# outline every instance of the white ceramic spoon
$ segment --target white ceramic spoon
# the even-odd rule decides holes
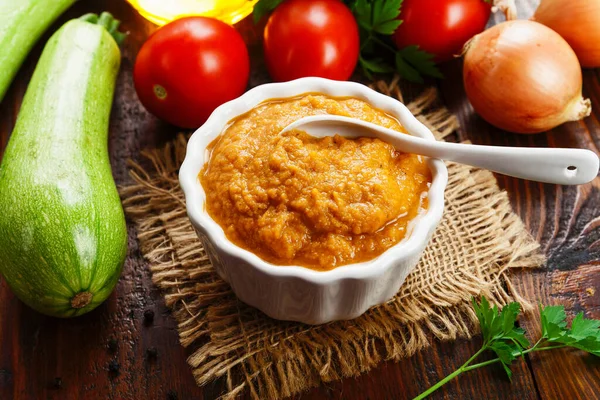
[[[281,133],[292,130],[302,130],[315,137],[322,137],[338,135],[346,137],[377,137],[391,144],[401,151],[456,162],[490,170],[503,174],[519,178],[548,183],[567,185],[583,184],[591,181],[598,175],[599,165],[599,158],[594,152],[586,149],[506,147],[462,144],[429,140],[406,134],[353,118],[331,115],[318,115],[300,119],[287,126]]]

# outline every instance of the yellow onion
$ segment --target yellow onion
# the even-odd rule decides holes
[[[570,45],[578,56],[580,63],[583,67],[600,67],[600,0],[542,0],[540,5],[534,15],[533,20],[542,23],[560,34]]]
[[[551,129],[567,121],[575,121],[591,114],[591,102],[582,98],[582,74],[577,57],[566,41],[555,32],[542,24],[526,20],[516,20],[501,23],[475,36],[465,47],[465,52],[463,76],[466,93],[476,112],[491,124],[502,129],[519,133],[536,133]]]

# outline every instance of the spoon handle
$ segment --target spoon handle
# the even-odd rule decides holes
[[[467,145],[454,143],[438,142],[439,146],[429,147],[428,156],[470,165],[519,178],[548,183],[567,185],[583,184],[591,181],[597,176],[599,167],[599,160],[597,155],[592,151],[585,149],[551,148],[534,148]],[[424,155],[425,152],[416,152]]]
[[[591,181],[598,175],[599,163],[599,158],[593,151],[585,149],[553,148],[531,148],[472,145],[444,142],[434,142],[413,136],[400,137],[397,132],[393,131],[393,137],[388,131],[385,136],[388,141],[403,151],[460,163],[486,169],[503,174],[519,178],[548,183],[567,185],[583,184]]]

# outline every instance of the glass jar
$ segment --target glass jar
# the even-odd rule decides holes
[[[193,15],[211,17],[221,20],[229,24],[233,24],[239,21],[251,13],[255,4],[259,0],[127,0],[140,14],[149,20],[159,25],[165,24],[175,19]]]

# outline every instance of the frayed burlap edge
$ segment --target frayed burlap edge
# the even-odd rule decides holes
[[[184,157],[187,139],[181,134],[176,140],[162,148],[142,152],[153,166],[146,168],[132,162],[131,171],[135,184],[121,189],[126,214],[137,224],[141,250],[149,262],[153,281],[164,292],[166,304],[171,308],[178,323],[181,344],[193,349],[188,361],[199,385],[220,378],[225,380],[226,392],[223,397],[230,400],[246,390],[255,399],[287,397],[320,384],[367,372],[383,360],[407,357],[430,344],[431,335],[440,340],[467,338],[474,334],[476,318],[470,305],[470,297],[484,294],[498,305],[516,300],[529,307],[525,300],[515,291],[508,275],[511,268],[540,266],[543,261],[536,242],[528,234],[519,218],[512,212],[507,194],[498,188],[493,173],[449,163],[449,182],[446,194],[447,206],[444,218],[416,270],[411,273],[395,298],[352,321],[342,321],[319,326],[308,326],[296,323],[275,321],[237,300],[226,283],[216,275],[187,218],[183,196],[178,184],[177,171]],[[440,140],[457,129],[458,121],[444,108],[431,109],[436,105],[437,92],[431,88],[407,106]],[[384,93],[402,99],[397,78],[390,83],[378,82],[371,86]]]

